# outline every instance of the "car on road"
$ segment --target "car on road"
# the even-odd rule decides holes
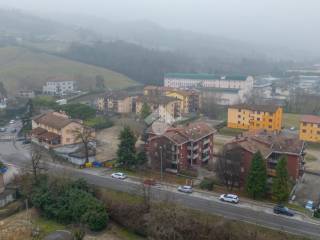
[[[179,192],[188,193],[192,193],[193,191],[192,187],[187,185],[182,185],[184,186],[179,186],[178,189]]]
[[[308,200],[305,206],[305,209],[307,209],[311,211],[315,210],[314,209],[314,202],[312,200]]]
[[[291,210],[286,207],[282,205],[276,205],[273,210],[274,213],[276,214],[280,214],[292,217],[293,215],[294,217],[294,214]]]
[[[235,203],[235,204],[239,203],[239,197],[237,195],[233,194],[222,194],[221,196],[220,194],[219,200],[225,202]]]
[[[9,120],[11,121],[8,123],[13,124],[15,123],[15,120]]]
[[[30,144],[31,143],[31,139],[24,139],[22,142],[22,144]]]
[[[0,132],[6,132],[6,128],[2,127],[0,128]]]
[[[116,173],[112,173],[111,176],[112,178],[121,179],[123,180],[127,178],[127,177],[124,173],[118,172]]]

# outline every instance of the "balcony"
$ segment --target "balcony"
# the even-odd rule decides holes
[[[276,170],[274,169],[269,169],[271,168],[267,169],[267,175],[270,176],[275,177],[276,175]]]
[[[201,151],[204,153],[206,153],[210,151],[210,148],[208,147],[204,149]]]
[[[200,147],[197,145],[193,145],[195,146],[188,146],[187,149],[190,150],[196,150]]]
[[[204,146],[205,145],[210,143],[210,139],[207,139],[203,141]]]
[[[199,154],[194,154],[193,156],[189,155],[188,156],[189,159],[192,159],[190,158],[195,159],[199,157]]]
[[[202,162],[204,162],[208,161],[210,156],[209,155],[207,156],[202,158]]]

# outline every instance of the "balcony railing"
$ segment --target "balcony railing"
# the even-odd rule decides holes
[[[210,143],[210,139],[205,139],[207,140],[204,140],[203,144],[205,145],[206,144]]]
[[[189,159],[192,159],[190,158],[195,159],[199,157],[199,154],[194,154],[193,156],[189,155],[188,156]]]
[[[203,158],[202,159],[203,162],[207,161],[207,159],[208,161],[210,156],[209,155]]]
[[[190,150],[196,150],[200,147],[197,145],[193,146],[188,146],[187,149]]]

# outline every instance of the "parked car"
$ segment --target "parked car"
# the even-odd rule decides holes
[[[273,212],[276,214],[280,214],[292,217],[293,215],[294,217],[294,213],[291,210],[286,207],[282,205],[278,205],[274,207]]]
[[[9,120],[11,121],[8,123],[13,124],[15,123],[15,120]]]
[[[312,200],[308,200],[305,206],[305,208],[311,211],[313,211],[314,207],[314,202]]]
[[[6,128],[1,127],[0,130],[0,132],[6,132]]]
[[[220,194],[219,200],[222,201],[226,202],[235,203],[235,204],[239,203],[239,197],[237,195],[231,194],[222,194],[221,196]]]
[[[180,186],[178,187],[178,191],[185,193],[192,193],[193,191],[191,186],[185,185],[184,186]]]
[[[30,144],[31,142],[31,140],[29,139],[24,139],[22,142],[22,144]]]
[[[127,177],[124,173],[118,172],[116,173],[112,173],[111,176],[112,178],[121,179],[122,179],[122,180],[127,178]]]

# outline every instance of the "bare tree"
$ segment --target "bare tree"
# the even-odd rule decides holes
[[[38,181],[38,177],[43,171],[47,171],[47,167],[46,167],[44,162],[43,161],[43,149],[39,146],[35,144],[32,144],[31,153],[31,169],[34,180],[36,182]]]
[[[226,186],[229,190],[232,190],[236,185],[240,187],[241,173],[242,151],[241,147],[237,145],[233,145],[229,144],[224,147],[218,157],[216,164],[216,170],[217,174],[220,179]]]
[[[93,136],[94,130],[91,128],[85,126],[82,128],[77,128],[73,131],[74,137],[75,135],[75,140],[78,141],[80,140],[83,144],[85,152],[85,163],[88,163],[89,161],[89,144],[94,138]]]

